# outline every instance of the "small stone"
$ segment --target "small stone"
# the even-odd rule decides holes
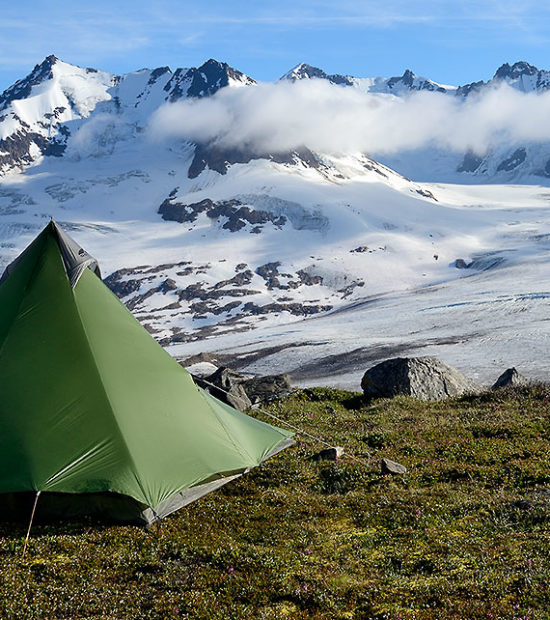
[[[407,473],[407,469],[405,466],[386,458],[381,459],[381,470],[382,474],[400,474],[402,475]]]
[[[344,453],[344,448],[340,446],[337,446],[322,450],[311,458],[316,461],[323,460],[330,460],[335,461],[339,459]]]

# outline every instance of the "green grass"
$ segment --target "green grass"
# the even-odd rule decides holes
[[[358,395],[331,389],[310,389],[269,407],[270,412],[347,449],[360,460],[345,457],[336,462],[314,462],[309,457],[323,447],[305,438],[246,476],[167,518],[158,531],[82,523],[53,526],[34,525],[27,556],[21,559],[26,524],[0,526],[0,618],[72,618],[343,619],[348,618],[401,619],[550,618],[550,387],[537,386],[435,403],[399,398],[363,403]],[[405,476],[381,476],[378,461],[384,456],[404,464],[410,472]]]

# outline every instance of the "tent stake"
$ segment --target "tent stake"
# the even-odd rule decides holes
[[[41,491],[39,490],[36,494],[33,506],[29,524],[26,536],[23,550],[22,554],[22,558],[24,558],[28,544],[32,525],[34,517],[38,499],[40,495]]]

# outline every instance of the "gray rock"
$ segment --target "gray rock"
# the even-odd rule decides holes
[[[506,159],[501,162],[498,167],[496,171],[510,171],[517,167],[525,161],[527,154],[525,148],[522,147],[517,149]]]
[[[241,411],[245,411],[251,407],[251,403],[242,384],[247,378],[243,375],[226,367],[221,367],[212,374],[204,378],[194,377],[195,383],[215,397]]]
[[[322,450],[311,458],[316,461],[323,460],[330,460],[335,461],[339,459],[344,453],[344,448],[340,446],[336,446]]]
[[[524,386],[530,383],[528,379],[524,376],[517,372],[516,368],[513,367],[508,369],[500,375],[494,384],[491,389],[494,390],[505,387],[510,386]]]
[[[398,474],[402,475],[407,473],[407,469],[405,466],[386,458],[381,459],[381,470],[382,474]]]
[[[242,384],[246,393],[250,399],[252,405],[258,405],[265,402],[287,396],[291,393],[292,389],[290,382],[290,376],[287,374],[280,374],[253,378],[245,380]]]
[[[468,151],[464,156],[462,163],[458,166],[457,171],[460,172],[474,172],[478,169],[484,159],[476,155],[472,151]]]
[[[416,358],[394,358],[378,364],[366,371],[360,384],[366,397],[393,397],[399,395],[406,395],[425,400],[438,400],[470,393],[478,393],[482,391],[482,387],[462,374],[456,369],[433,357],[420,357]]]
[[[259,405],[264,402],[287,396],[292,390],[289,375],[285,374],[251,378],[240,373],[225,367],[220,367],[213,373],[205,377],[193,376],[195,383],[219,399],[242,411],[248,409],[254,405]]]

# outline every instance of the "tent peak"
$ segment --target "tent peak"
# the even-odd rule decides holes
[[[98,261],[87,252],[58,225],[52,217],[48,225],[55,234],[60,250],[67,275],[71,283],[72,288],[74,288],[83,272],[88,266],[101,280],[101,276]]]
[[[98,261],[85,250],[57,224],[51,215],[50,220],[39,236],[13,261],[6,268],[0,279],[0,284],[2,284],[23,257],[40,237],[44,235],[52,235],[55,239],[58,245],[66,272],[73,290],[85,269],[90,268],[101,280],[101,276]]]

